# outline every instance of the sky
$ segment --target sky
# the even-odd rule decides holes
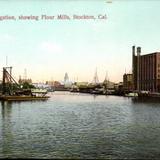
[[[114,82],[118,82],[122,81],[124,72],[131,73],[132,67],[132,46],[134,45],[142,47],[142,54],[145,54],[160,51],[160,17],[160,0],[112,0],[112,3],[107,3],[107,0],[42,0],[0,0],[0,16],[15,16],[16,20],[0,20],[0,62],[1,78],[2,76],[2,69],[5,65],[13,67],[13,77],[18,81],[19,75],[24,76],[24,70],[27,69],[27,78],[31,78],[35,82],[44,82],[48,80],[63,80],[66,71],[68,73],[70,80],[86,81],[91,82],[97,67],[97,70],[99,81],[103,81],[107,71],[109,80]],[[61,14],[70,16],[71,20],[41,20],[41,15],[56,16]],[[76,20],[72,19],[72,15],[91,15],[97,18],[94,20]],[[22,15],[25,16],[39,16],[39,20],[19,20],[18,17]],[[98,15],[106,15],[108,19],[97,19]],[[7,58],[7,65],[6,63],[6,56]]]

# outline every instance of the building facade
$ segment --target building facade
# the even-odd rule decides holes
[[[148,54],[142,55],[141,54],[141,47],[137,47],[137,50],[134,45],[132,48],[132,66],[133,80],[134,90],[141,91],[147,91],[156,92],[160,92],[160,52],[156,52]],[[136,56],[135,49],[137,53],[137,55]]]
[[[123,86],[124,90],[128,91],[132,91],[133,89],[133,75],[131,74],[124,74],[123,77]]]

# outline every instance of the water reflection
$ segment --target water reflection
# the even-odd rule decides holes
[[[154,97],[136,97],[131,99],[133,104],[138,104],[136,103],[145,104],[160,104],[160,98]]]
[[[1,101],[1,111],[2,117],[3,119],[7,118],[8,119],[9,117],[9,120],[11,115],[12,109],[12,103],[10,102],[5,101]]]
[[[1,104],[1,111],[2,117],[1,130],[1,134],[0,136],[3,136],[1,137],[2,153],[0,155],[2,154],[2,156],[7,153],[12,154],[12,148],[11,150],[12,146],[13,139],[12,128],[12,124],[11,120],[12,112],[12,103],[10,103],[6,101],[2,101]]]

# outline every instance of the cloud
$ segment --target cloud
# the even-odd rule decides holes
[[[52,42],[43,42],[40,44],[40,48],[43,52],[54,53],[61,53],[63,51],[63,47],[60,45],[56,43]]]

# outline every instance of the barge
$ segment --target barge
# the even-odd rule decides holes
[[[11,74],[12,72],[12,67],[3,67],[3,71],[2,88],[2,94],[0,96],[0,100],[3,101],[25,101],[42,100],[46,100],[51,97],[47,96],[46,97],[47,91],[46,89],[31,88],[27,89],[23,89],[20,83],[19,85],[12,76]]]

